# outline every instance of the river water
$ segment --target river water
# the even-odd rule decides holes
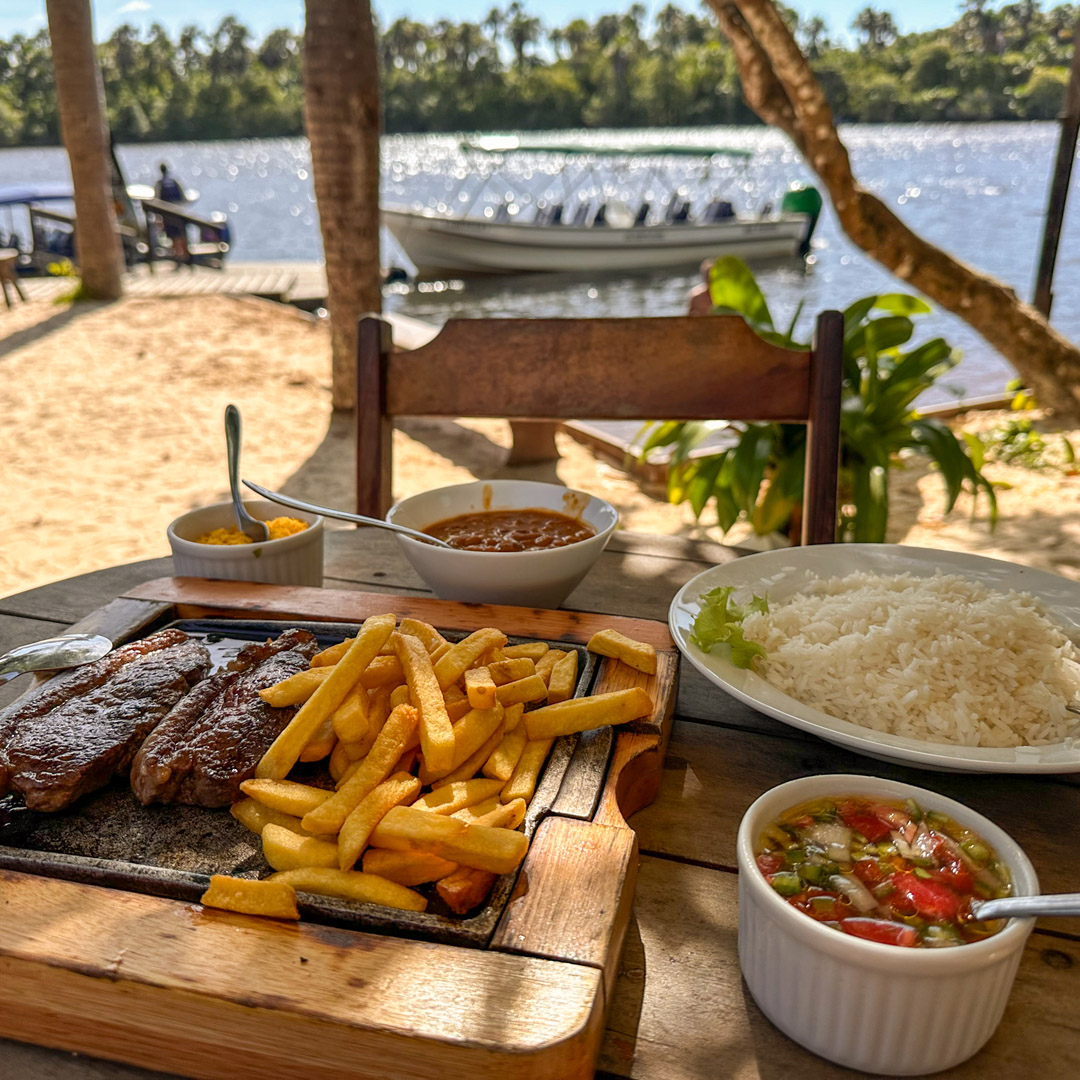
[[[1031,297],[1058,129],[1053,123],[966,125],[851,125],[842,129],[856,177],[925,238],[1012,285],[1020,296]],[[317,260],[321,252],[308,146],[304,139],[146,145],[120,148],[120,159],[130,182],[152,183],[162,159],[199,195],[195,212],[227,211],[233,231],[235,260]],[[681,312],[697,273],[662,273],[645,276],[534,275],[435,284],[387,296],[387,308],[438,323],[451,315],[667,315]],[[643,168],[636,174],[600,172],[597,178],[606,195],[635,205],[650,188],[657,199],[673,182],[699,206],[717,188],[739,208],[752,211],[779,200],[789,181],[813,179],[784,136],[763,127],[588,133],[589,140],[714,143],[753,151],[752,160],[703,177],[700,165],[676,159],[662,181]],[[811,267],[784,263],[755,268],[777,324],[785,327],[801,301],[803,336],[809,337],[811,313],[826,307],[843,307],[862,295],[905,288],[843,237],[828,207],[816,233]],[[452,204],[469,167],[453,136],[395,136],[384,139],[384,201],[409,205]],[[963,354],[962,362],[925,401],[999,393],[1013,374],[1009,365],[958,318],[937,312],[921,320],[919,340],[939,334]],[[1074,204],[1066,218],[1055,280],[1054,324],[1073,340],[1080,337],[1080,221]],[[67,179],[66,156],[58,148],[0,150],[0,184]],[[514,196],[530,218],[529,203],[560,190],[558,177],[534,163],[522,162],[507,180],[491,182],[476,204]],[[391,236],[384,234],[384,264],[409,265]],[[0,210],[0,228],[8,229],[7,213]],[[575,133],[552,133],[562,143]]]

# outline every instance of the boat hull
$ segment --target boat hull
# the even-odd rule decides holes
[[[805,215],[784,215],[779,218],[751,221],[734,219],[711,225],[648,226],[632,228],[555,226],[489,222],[383,209],[381,217],[423,277],[524,272],[629,271],[697,266],[704,259],[727,255],[763,259],[797,255],[808,225]]]

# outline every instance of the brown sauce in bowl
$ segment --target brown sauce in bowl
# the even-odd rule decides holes
[[[531,551],[561,547],[587,539],[596,535],[595,529],[579,519],[554,511],[542,509],[521,509],[472,512],[442,520],[424,528],[423,532],[464,550],[499,552]]]

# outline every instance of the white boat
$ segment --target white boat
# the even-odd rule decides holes
[[[727,201],[714,197],[696,217],[679,191],[673,189],[665,205],[656,209],[643,201],[635,210],[621,202],[584,197],[564,179],[567,201],[540,200],[528,222],[524,210],[514,201],[486,207],[483,215],[472,214],[487,180],[469,200],[447,198],[445,202],[464,206],[456,216],[429,208],[382,207],[381,217],[423,277],[530,272],[613,272],[694,267],[706,259],[732,254],[749,260],[805,255],[822,203],[815,188],[792,189],[777,212],[740,218]],[[715,147],[668,147],[556,146],[544,143],[526,144],[513,137],[464,143],[465,151],[502,156],[508,153],[559,154],[569,162],[579,158],[693,156],[711,163],[715,156],[746,156],[744,152]],[[594,168],[590,160],[584,167],[586,174]]]

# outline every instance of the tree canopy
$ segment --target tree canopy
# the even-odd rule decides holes
[[[644,5],[635,2],[624,12],[550,28],[516,0],[504,8],[493,7],[481,23],[440,21],[430,25],[400,17],[379,33],[385,130],[391,132],[731,124],[760,122],[743,99],[732,49],[709,12],[688,12],[668,2],[649,25]],[[1061,108],[1078,8],[1068,4],[1044,10],[1037,0],[1021,0],[991,9],[986,0],[966,0],[954,24],[941,29],[902,36],[890,12],[866,6],[852,21],[855,46],[835,42],[821,17],[802,19],[788,8],[784,12],[841,122],[964,121],[1055,118]],[[120,142],[286,136],[302,134],[301,40],[289,30],[275,30],[259,42],[239,20],[227,16],[215,29],[185,28],[173,37],[157,23],[145,32],[122,25],[99,48],[111,126]],[[0,41],[0,145],[54,144],[60,140],[48,33],[43,31]]]

